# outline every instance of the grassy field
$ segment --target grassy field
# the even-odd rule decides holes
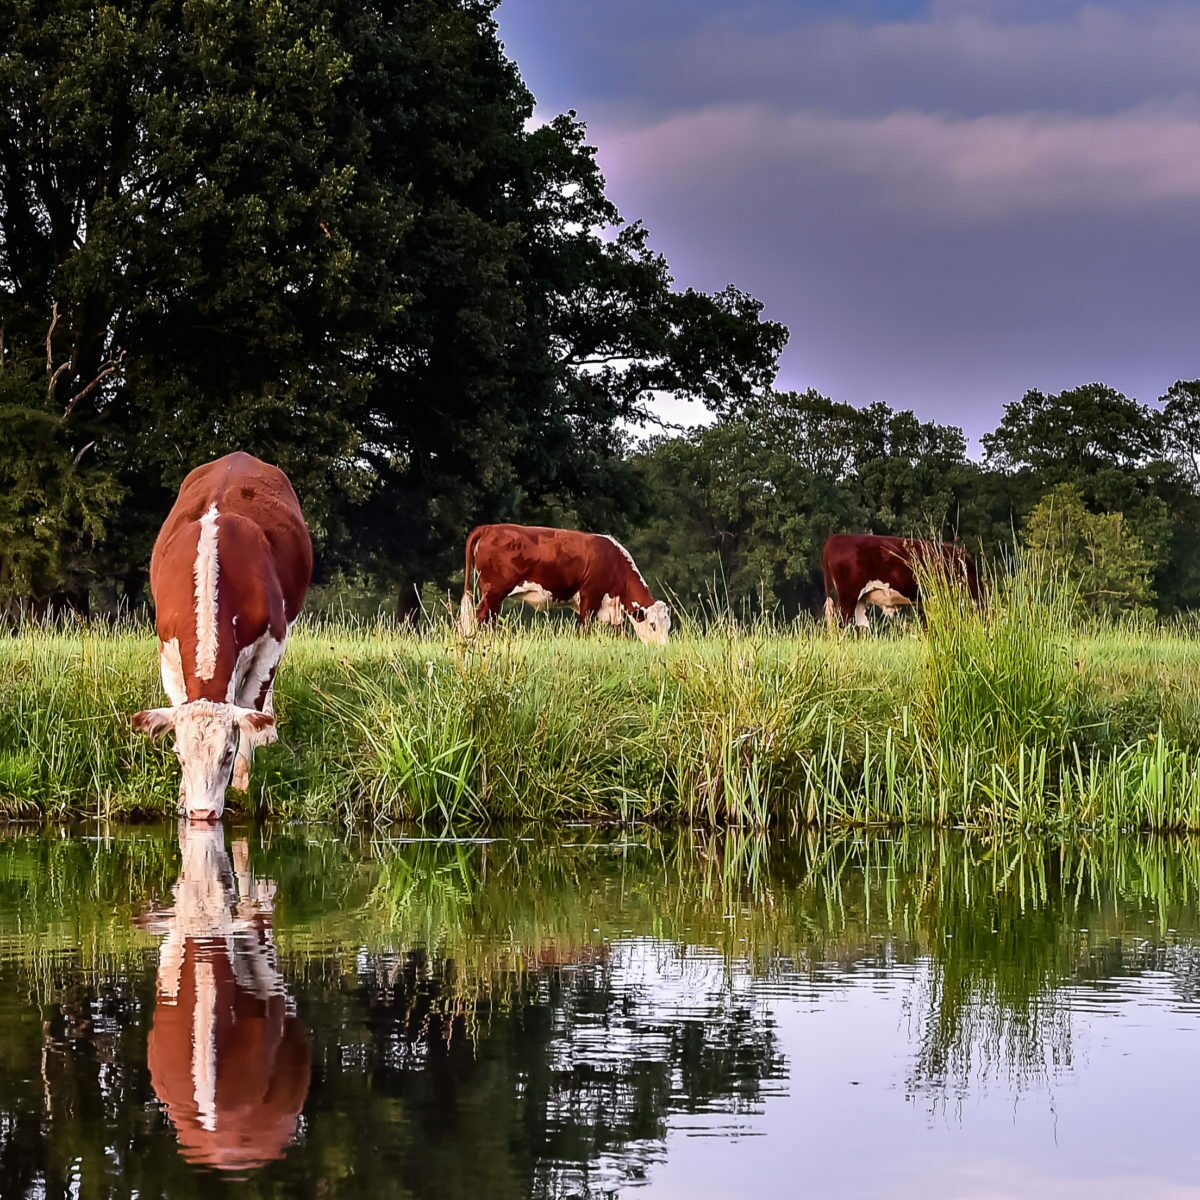
[[[1059,599],[1017,576],[998,590],[984,615],[935,590],[926,600],[927,630],[908,623],[887,637],[838,639],[817,627],[725,626],[681,630],[664,651],[600,631],[584,638],[561,624],[515,622],[463,645],[447,622],[416,634],[393,627],[310,624],[294,633],[276,687],[282,744],[260,751],[251,796],[240,805],[287,818],[414,821],[436,828],[509,820],[612,820],[796,828],[845,823],[984,827],[1200,830],[1200,644],[1184,626],[1077,630]],[[152,634],[146,628],[29,630],[0,639],[0,811],[17,818],[165,814],[174,810],[178,771],[170,750],[131,732],[129,714],[162,701]]]

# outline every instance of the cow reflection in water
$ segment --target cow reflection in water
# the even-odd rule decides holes
[[[221,827],[181,822],[180,839],[183,861],[172,908],[144,919],[146,929],[165,936],[160,949],[155,1013],[148,1041],[148,1064],[153,1088],[175,1127],[182,1154],[189,1161],[227,1170],[250,1169],[282,1156],[294,1135],[310,1083],[310,1052],[305,1028],[295,1015],[277,966],[272,932],[274,883],[252,877],[246,840],[234,840],[232,867]]]

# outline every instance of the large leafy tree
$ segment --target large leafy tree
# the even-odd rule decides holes
[[[1161,405],[1160,428],[1164,448],[1186,477],[1194,490],[1200,491],[1200,380],[1181,381],[1174,383],[1160,400]]]
[[[34,614],[53,604],[57,597],[71,596],[78,605],[87,592],[87,576],[81,568],[122,494],[116,478],[95,462],[91,396],[120,366],[118,359],[102,363],[96,376],[67,393],[60,388],[71,364],[53,359],[54,312],[43,347],[8,341],[0,325],[0,425],[6,442],[0,456],[0,611],[23,607]]]
[[[451,570],[464,526],[474,520],[558,510],[597,516],[629,508],[630,476],[622,461],[624,423],[641,421],[655,391],[713,400],[749,397],[768,383],[784,336],[743,293],[679,293],[640,225],[625,225],[610,204],[581,124],[570,114],[531,130],[532,99],[499,42],[486,0],[140,0],[119,4],[0,0],[0,313],[11,341],[34,344],[54,303],[63,315],[52,339],[60,396],[72,396],[123,351],[123,364],[87,396],[91,465],[115,479],[126,498],[108,519],[104,558],[89,563],[135,587],[171,492],[190,466],[235,447],[261,454],[291,473],[329,560],[422,576]],[[68,460],[81,448],[65,436]],[[0,437],[0,456],[17,452]]]
[[[373,248],[403,231],[408,202],[371,178],[360,120],[345,101],[343,84],[351,62],[326,13],[315,5],[138,2],[118,5],[7,0],[0,7],[0,300],[9,337],[27,342],[53,304],[61,314],[47,348],[56,370],[53,402],[65,404],[120,355],[123,361],[81,403],[63,435],[69,452],[86,435],[94,465],[120,479],[127,500],[113,516],[107,568],[137,579],[173,488],[191,466],[238,446],[275,460],[293,476],[320,531],[327,519],[333,478],[357,471],[354,449],[367,332],[392,317],[399,286]],[[0,454],[18,455],[15,443],[0,439]]]
[[[989,462],[999,468],[1011,471],[1030,469],[1044,478],[1060,481],[1072,476],[1135,469],[1158,454],[1161,444],[1156,421],[1147,407],[1103,384],[1089,384],[1052,395],[1031,389],[1018,401],[1006,405],[1000,426],[982,439]]]

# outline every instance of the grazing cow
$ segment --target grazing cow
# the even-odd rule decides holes
[[[825,616],[832,625],[834,618],[834,593],[843,620],[859,628],[867,628],[866,605],[876,605],[889,617],[894,616],[899,608],[913,605],[920,596],[915,568],[927,567],[946,570],[965,579],[972,597],[978,602],[980,595],[977,571],[971,556],[958,546],[925,540],[873,535],[835,534],[826,541],[822,555],[825,592]]]
[[[542,612],[554,604],[567,604],[577,612],[582,627],[587,628],[594,619],[619,629],[627,615],[640,641],[665,645],[671,625],[670,609],[664,602],[655,600],[628,552],[610,536],[549,528],[501,524],[476,527],[466,541],[464,591],[460,606],[460,630],[468,637],[478,623],[486,623],[497,615],[505,598],[516,597]],[[480,599],[476,607],[471,598],[471,571],[478,571]]]
[[[281,1157],[294,1136],[310,1083],[311,1061],[307,1032],[295,1013],[277,965],[272,931],[274,884],[251,874],[246,840],[234,841],[232,868],[220,824],[181,823],[182,866],[171,908],[138,919],[141,928],[162,936],[153,1019],[147,1042],[147,1063],[153,1088],[173,1124],[183,1158],[218,1169],[247,1170]]]
[[[195,469],[187,476],[156,541],[151,560],[151,588],[155,604],[161,678],[172,706],[139,712],[133,718],[134,726],[154,737],[173,729],[181,768],[180,811],[193,819],[217,819],[222,815],[227,785],[247,790],[254,746],[274,741],[273,684],[290,625],[296,619],[312,575],[312,544],[294,491],[282,471],[240,451]]]

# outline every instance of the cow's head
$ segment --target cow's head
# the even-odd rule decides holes
[[[273,715],[227,703],[197,700],[174,707],[147,710],[134,714],[132,725],[155,739],[170,730],[175,732],[175,752],[182,769],[180,811],[191,819],[212,820],[220,818],[223,812],[226,791],[233,773],[242,736],[253,746],[276,741]]]
[[[634,604],[629,613],[635,633],[643,643],[662,645],[666,645],[671,625],[671,610],[664,601],[656,601],[647,607]]]

